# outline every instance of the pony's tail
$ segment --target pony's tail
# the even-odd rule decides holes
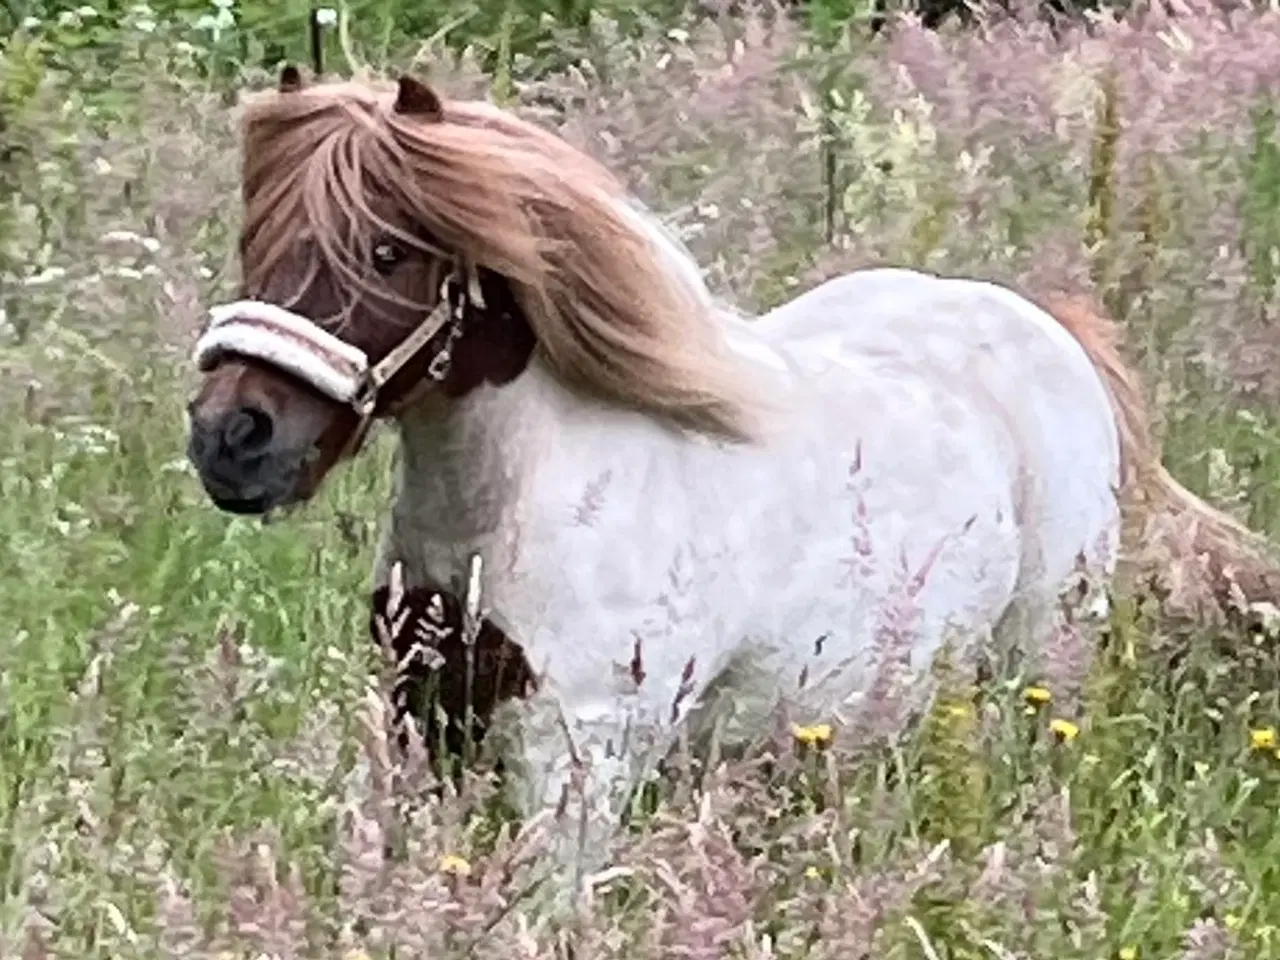
[[[1207,575],[1213,596],[1228,615],[1242,600],[1247,603],[1280,597],[1280,562],[1270,541],[1225,512],[1214,507],[1179,483],[1163,465],[1161,447],[1154,437],[1138,374],[1121,359],[1119,325],[1081,298],[1055,298],[1046,304],[1047,311],[1080,343],[1101,376],[1109,395],[1120,439],[1122,496],[1135,511],[1140,536],[1167,534],[1194,554],[1190,559]]]

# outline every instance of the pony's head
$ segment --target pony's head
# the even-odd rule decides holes
[[[305,85],[296,68],[285,68],[276,89],[248,98],[243,125],[243,227],[240,241],[241,300],[215,308],[195,352],[204,380],[190,408],[189,454],[214,502],[228,511],[255,513],[310,498],[334,465],[358,450],[371,419],[395,415],[410,404],[430,405],[442,415],[478,387],[503,385],[521,375],[535,350],[566,387],[663,417],[673,424],[736,439],[746,437],[746,388],[714,321],[715,308],[688,254],[627,201],[621,185],[601,167],[554,136],[486,103],[444,102],[431,88],[408,76],[385,88],[351,82]]]

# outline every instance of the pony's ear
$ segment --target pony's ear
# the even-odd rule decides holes
[[[303,79],[301,73],[294,64],[286,64],[281,71],[278,82],[278,90],[282,93],[295,93],[303,88]]]
[[[402,75],[398,81],[398,89],[394,109],[396,113],[434,122],[440,121],[443,117],[443,106],[439,97],[431,87],[409,75]]]

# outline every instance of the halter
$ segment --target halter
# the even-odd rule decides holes
[[[462,333],[463,321],[471,304],[483,309],[485,305],[476,269],[456,261],[453,269],[442,281],[438,302],[421,324],[383,358],[373,365],[362,350],[344,341],[306,317],[275,304],[252,299],[240,300],[211,307],[209,324],[195,346],[194,361],[201,373],[210,370],[228,353],[256,358],[309,384],[324,395],[352,408],[361,419],[352,443],[359,443],[378,409],[381,389],[447,326],[444,343],[430,361],[422,386],[443,381],[449,372],[454,346]],[[382,411],[383,415],[394,415],[418,398],[421,389],[414,389]]]

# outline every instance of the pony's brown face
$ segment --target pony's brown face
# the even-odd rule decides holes
[[[358,450],[363,419],[352,405],[333,399],[306,382],[259,358],[228,353],[207,371],[196,397],[190,404],[188,454],[209,496],[218,507],[231,513],[256,514],[311,498],[335,465]],[[381,297],[365,291],[358,300],[344,304],[339,284],[323,270],[305,278],[300,267],[278,266],[260,289],[246,291],[247,298],[283,306],[311,320],[342,316],[340,339],[362,350],[372,363],[382,359],[419,323],[427,311],[417,304],[434,299],[443,261],[388,236],[376,240],[369,253],[370,268],[379,276],[387,295]],[[374,415],[384,415],[424,380],[434,345],[429,343],[400,370],[380,393]]]
[[[351,217],[315,215],[315,195],[304,199],[288,192],[306,190],[305,178],[294,177],[291,186],[257,185],[258,192],[277,192],[255,230],[248,215],[241,245],[243,276],[242,299],[279,306],[330,331],[376,364],[398,348],[435,308],[445,276],[452,268],[447,254],[387,196],[360,196],[361,223],[353,230]],[[189,457],[213,503],[229,513],[256,514],[311,499],[335,465],[358,450],[369,421],[350,403],[341,402],[263,357],[237,353],[232,346],[207,369],[196,398],[189,404]],[[461,396],[484,381],[505,382],[522,370],[533,347],[532,335],[503,278],[481,269],[476,278],[483,295],[465,303],[455,330],[442,330],[411,355],[378,392],[372,417],[392,415],[410,400],[427,402],[423,386],[433,385],[441,403]],[[403,79],[395,108],[439,122],[443,111],[435,94],[417,81]],[[281,96],[301,95],[297,71],[287,67],[280,80]],[[342,227],[322,239],[330,245],[326,255],[317,255],[318,222]],[[293,215],[297,229],[283,230],[273,219]],[[253,262],[269,246],[269,267]],[[275,229],[269,240],[262,239],[263,221]],[[447,349],[449,364],[431,366]],[[246,145],[246,170],[254,164]],[[251,186],[246,180],[246,209]]]

